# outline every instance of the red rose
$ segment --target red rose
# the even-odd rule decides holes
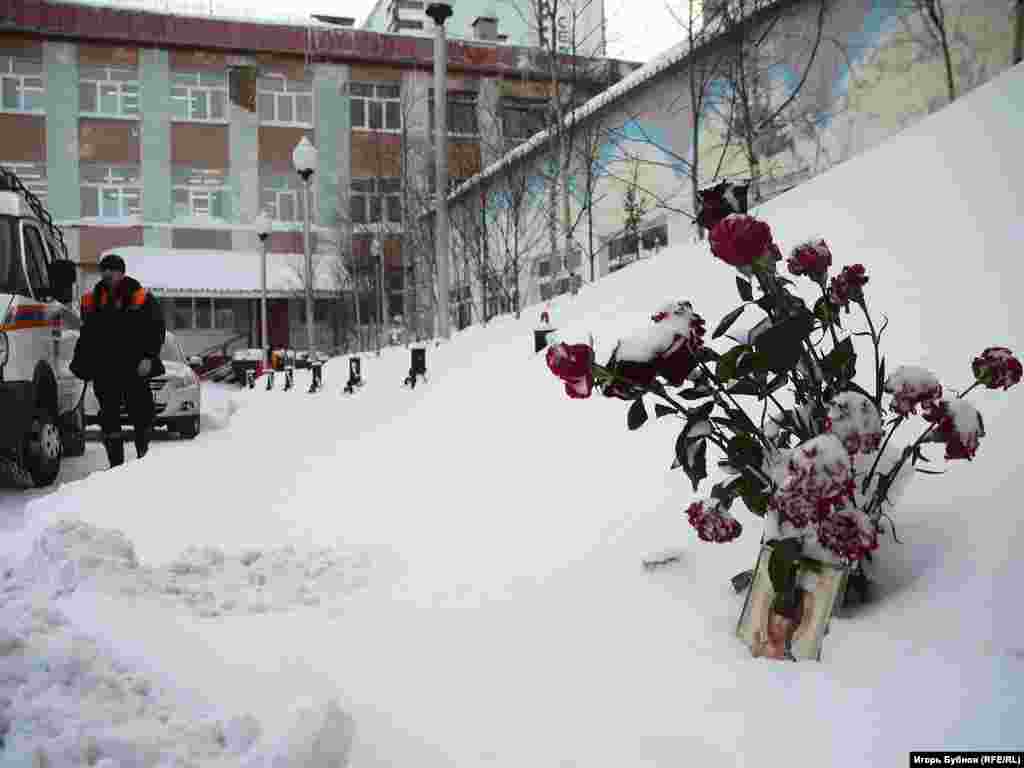
[[[562,343],[549,347],[546,357],[548,368],[565,383],[566,394],[572,398],[582,399],[590,396],[593,390],[594,380],[592,365],[594,358],[594,353],[592,348],[585,344],[571,345]]]
[[[794,275],[806,275],[817,282],[824,283],[827,272],[832,263],[832,254],[824,240],[819,239],[815,241],[809,241],[794,248],[787,262],[788,271]]]
[[[976,379],[989,389],[996,389],[1001,388],[1005,390],[1020,382],[1024,373],[1020,360],[1015,357],[1010,349],[1002,347],[991,347],[984,350],[982,354],[973,360],[972,369]]]
[[[839,275],[832,279],[829,290],[832,303],[838,306],[847,307],[851,299],[858,302],[863,301],[863,287],[868,281],[864,266],[860,264],[853,265],[844,267]]]
[[[891,406],[892,411],[902,416],[906,416],[917,413],[916,407],[921,404],[925,405],[939,399],[942,394],[942,387],[936,376],[928,370],[914,366],[900,366],[887,379],[884,384],[884,391],[893,395]]]
[[[772,240],[771,230],[767,224],[752,217],[740,214],[733,214],[718,222],[711,231],[709,238],[712,252],[716,257],[741,270],[749,270],[756,261],[766,255],[777,261],[779,253]]]
[[[717,185],[697,193],[697,202],[698,212],[695,220],[699,226],[707,230],[713,229],[716,224],[730,214],[745,214],[747,210],[747,197],[748,185],[739,185],[724,181]]]

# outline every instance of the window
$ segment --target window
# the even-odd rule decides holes
[[[171,96],[172,116],[174,120],[207,122],[214,121],[222,122],[227,120],[227,96],[228,92],[227,73],[223,71],[211,71],[207,72],[171,72]]]
[[[449,135],[477,136],[479,133],[476,107],[477,93],[466,91],[448,91],[447,96],[447,127]],[[429,89],[429,98],[430,130],[432,136],[435,132],[434,105],[434,91]]]
[[[139,112],[139,86],[137,69],[133,68],[106,66],[83,66],[80,70],[79,80],[80,112],[84,115],[96,115],[120,117],[137,117]]]
[[[258,96],[259,118],[261,124],[290,125],[308,127],[313,126],[313,107],[312,84],[307,81],[289,80],[279,75],[264,75],[258,79]]]
[[[400,131],[402,124],[401,113],[400,90],[399,85],[378,85],[352,82],[349,87],[351,118],[352,127],[388,131]]]
[[[362,224],[380,222],[384,220],[395,223],[402,223],[401,206],[401,195],[400,178],[364,178],[362,179],[353,179],[351,183],[350,214],[352,222]]]
[[[275,174],[268,170],[260,175],[260,207],[272,220],[284,222],[300,222],[304,220],[304,195],[301,181],[296,173]],[[311,197],[316,201],[315,191],[311,189]]]
[[[121,217],[141,214],[141,187],[137,166],[111,166],[100,164],[82,163],[80,171],[81,185],[81,215],[91,217]]]
[[[551,272],[551,263],[549,257],[546,256],[537,262],[537,275],[542,278],[550,276]]]
[[[662,225],[653,227],[644,231],[641,236],[642,245],[645,250],[651,250],[667,246],[668,242],[667,225]]]
[[[25,268],[34,297],[38,300],[49,295],[49,288],[47,262],[42,237],[36,227],[30,224],[24,224],[22,230]]]
[[[501,101],[503,135],[508,139],[523,140],[544,129],[545,113],[547,102],[542,100],[512,99],[506,98]]]
[[[173,315],[173,327],[176,329],[191,329],[193,326],[193,300],[190,298],[177,298],[172,299]]]
[[[195,301],[195,312],[194,316],[196,329],[207,330],[212,329],[212,299],[198,298]]]
[[[225,330],[232,330],[236,328],[234,302],[229,299],[213,299],[214,324],[216,329]]]
[[[397,27],[399,30],[406,29],[414,29],[421,30],[425,27],[422,21],[405,20],[400,19],[397,23]]]
[[[44,102],[43,62],[39,60],[0,54],[0,79],[2,79],[2,98],[0,98],[0,106],[3,110],[23,112],[44,112]]]
[[[227,216],[226,203],[228,193],[226,187],[226,171],[219,169],[203,169],[175,166],[172,175],[175,217],[200,216],[223,218]]]

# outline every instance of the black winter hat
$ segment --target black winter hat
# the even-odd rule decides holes
[[[122,273],[126,273],[126,266],[124,261],[119,255],[111,253],[104,256],[99,265],[100,270],[114,270]]]

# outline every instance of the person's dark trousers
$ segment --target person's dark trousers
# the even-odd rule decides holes
[[[149,381],[134,375],[93,381],[93,387],[100,409],[99,420],[111,468],[124,463],[124,447],[121,435],[121,421],[120,414],[122,403],[126,405],[129,419],[134,429],[135,446],[138,458],[142,458],[149,449],[149,435],[154,415],[154,406]]]

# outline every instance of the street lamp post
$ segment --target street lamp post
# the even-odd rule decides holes
[[[451,5],[443,2],[432,2],[427,6],[426,13],[436,24],[434,48],[434,81],[436,138],[435,143],[436,187],[436,203],[437,211],[436,222],[435,253],[438,269],[438,307],[439,335],[447,340],[450,336],[449,299],[449,227],[447,203],[448,170],[447,163],[447,44],[444,23],[453,13]]]
[[[312,361],[315,352],[313,285],[311,242],[311,231],[310,189],[312,176],[317,171],[317,150],[304,135],[292,152],[293,165],[303,182],[304,190],[304,265],[307,338],[308,352]]]
[[[270,345],[268,333],[267,288],[267,252],[269,235],[271,231],[271,222],[265,214],[261,213],[254,222],[261,245],[261,346],[263,350],[263,363],[266,370],[270,370]]]
[[[371,241],[371,253],[376,279],[377,287],[375,299],[377,309],[375,315],[377,319],[376,338],[376,354],[379,358],[381,350],[381,337],[384,326],[384,322],[382,313],[383,309],[382,265],[382,247],[378,236]]]

